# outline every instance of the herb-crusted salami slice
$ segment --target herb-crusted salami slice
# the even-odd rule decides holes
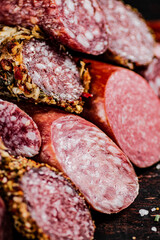
[[[41,143],[41,139],[39,131],[36,124],[34,122],[31,117],[30,117],[24,112],[16,105],[12,103],[10,103],[6,101],[0,100],[0,135],[2,138],[10,153],[16,155],[16,156],[21,155],[28,157],[31,157],[37,154],[38,154],[40,147]]]
[[[33,161],[21,157],[15,158],[3,150],[4,147],[1,146],[1,150],[2,160],[0,164],[0,177],[2,180],[0,184],[7,206],[13,217],[15,227],[21,234],[29,239],[50,240],[60,239],[63,240],[68,239],[75,240],[89,240],[93,239],[94,229],[94,225],[92,221],[90,213],[86,205],[84,200],[79,193],[67,178],[66,178],[56,169],[44,164],[39,164]]]
[[[136,175],[130,162],[120,149],[99,129],[91,123],[77,116],[65,113],[61,111],[49,110],[47,113],[47,110],[39,109],[37,112],[30,109],[32,116],[40,131],[42,138],[42,146],[40,154],[40,160],[47,163],[52,166],[55,166],[61,170],[73,181],[85,198],[95,210],[105,213],[116,213],[129,206],[135,199],[138,193],[138,183]]]
[[[86,62],[90,62],[90,71],[92,79],[91,90],[90,90],[94,97],[88,101],[85,111],[84,116],[93,122],[111,137],[121,148],[124,152],[135,165],[142,168],[151,166],[160,160],[160,104],[159,100],[147,82],[139,75],[130,70],[99,62],[90,60],[85,60]]]
[[[29,99],[37,103],[41,102],[49,104],[57,105],[64,108],[68,111],[72,112],[81,113],[83,104],[82,98],[83,92],[87,92],[90,79],[89,74],[85,68],[84,63],[79,70],[75,63],[69,55],[61,47],[56,45],[51,45],[49,41],[43,39],[42,34],[36,25],[35,29],[30,30],[18,28],[3,28],[1,32],[2,38],[4,37],[0,49],[1,49],[0,58],[0,69],[1,67],[0,76],[0,94],[8,94],[14,97]],[[15,31],[10,32],[14,29]]]
[[[107,28],[106,28],[104,15],[101,9],[100,9],[98,1],[94,0],[83,0],[75,1],[67,0],[61,1],[57,0],[33,1],[29,0],[25,1],[18,1],[14,0],[10,1],[1,1],[1,11],[0,22],[6,24],[15,25],[30,26],[36,24],[38,24],[52,36],[63,44],[74,50],[97,55],[102,53],[106,50],[108,42]]]
[[[129,6],[124,4],[122,1],[116,0],[98,0],[101,6],[105,13],[106,23],[110,30],[108,50],[106,54],[108,57],[123,65],[133,68],[135,64],[139,66],[141,65],[145,65],[149,64],[152,60],[153,56],[153,52],[154,40],[145,22],[137,11],[133,9]]]

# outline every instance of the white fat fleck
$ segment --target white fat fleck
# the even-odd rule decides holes
[[[157,164],[156,166],[156,170],[157,168],[159,171],[160,167],[160,164]]]
[[[152,231],[157,232],[157,228],[153,226],[151,229]]]
[[[38,153],[34,150],[36,149],[32,149],[31,147],[23,146],[22,152],[28,153],[26,154],[30,157],[31,157],[35,155],[36,154]]]
[[[60,0],[56,0],[56,4],[58,5],[62,5],[62,1]]]
[[[86,9],[90,16],[93,16],[94,15],[94,11],[90,1],[86,0],[85,0],[83,4],[84,8]]]
[[[1,110],[5,109],[5,105],[1,104],[0,106],[0,110]]]
[[[118,149],[115,147],[111,145],[108,147],[108,150],[113,154],[119,154],[119,149]]]
[[[62,69],[61,67],[57,67],[54,72],[57,74],[61,73]]]
[[[73,1],[69,0],[67,0],[66,3],[66,4],[71,11],[74,12],[75,10],[74,4]]]
[[[64,30],[69,34],[71,38],[75,38],[75,36],[73,32],[67,28]]]
[[[26,124],[28,120],[27,118],[23,117],[21,120],[22,123],[25,124]],[[29,121],[29,123],[30,123],[30,122]],[[27,125],[28,125],[29,124],[27,124]]]
[[[32,51],[36,50],[35,49],[34,46],[31,46],[30,49]]]
[[[141,216],[142,217],[148,215],[149,211],[145,209],[141,209],[140,208],[139,213]]]
[[[155,80],[155,82],[156,86],[160,87],[160,77],[157,77]]]
[[[97,23],[101,22],[102,21],[102,17],[100,13],[97,11],[94,16],[95,19]]]
[[[36,139],[36,134],[33,132],[28,132],[26,135],[27,138],[33,141]]]
[[[103,48],[103,44],[104,43],[100,42],[96,44],[98,45],[95,46],[95,51],[101,51]]]
[[[151,209],[152,212],[157,210],[156,209],[155,207]]]
[[[85,33],[85,35],[88,40],[93,40],[93,38],[94,38],[92,33],[91,32],[87,30]]]
[[[10,120],[13,121],[17,120],[16,119],[16,117],[15,116],[11,116]]]
[[[43,70],[41,69],[46,69],[46,66],[44,64],[38,63],[36,65],[37,68]]]

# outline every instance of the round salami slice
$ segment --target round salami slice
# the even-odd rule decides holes
[[[119,145],[124,152],[135,165],[142,168],[151,166],[152,165],[160,160],[160,104],[159,100],[147,82],[139,75],[129,70],[99,62],[90,60],[86,60],[86,62],[90,62],[90,70],[92,78],[91,91],[94,97],[88,101],[84,115],[86,118],[91,120],[111,136],[114,141]]]
[[[26,27],[31,25],[38,24],[47,32],[61,43],[65,45],[74,50],[86,53],[97,55],[103,53],[107,49],[108,41],[108,28],[106,28],[104,14],[100,8],[99,3],[95,0],[85,0],[75,1],[67,0],[61,1],[57,0],[33,1],[29,0],[25,1],[19,1],[13,0],[11,1],[2,1],[0,22],[7,24],[15,25],[19,24]]]
[[[32,101],[39,103],[39,102],[56,105],[64,108],[68,111],[72,112],[81,113],[83,104],[82,98],[83,92],[87,92],[89,87],[90,76],[84,65],[78,68],[73,60],[63,47],[43,39],[43,35],[39,28],[36,27],[31,30],[16,27],[18,28],[5,28],[5,30],[0,33],[8,35],[6,31],[14,30],[12,35],[3,40],[1,47],[0,60],[0,79],[1,77],[0,91],[3,95],[7,92],[14,97],[29,99]]]
[[[73,184],[59,172],[55,168],[51,168],[44,164],[39,164],[33,161],[20,157],[16,159],[5,152],[1,149],[2,160],[0,174],[2,181],[0,184],[8,207],[13,217],[15,227],[21,234],[29,239],[50,240],[60,239],[63,240],[69,239],[74,240],[89,240],[93,239],[94,229],[94,225],[91,218],[91,215],[86,205],[84,200],[80,194],[75,188]]]
[[[42,146],[39,158],[41,161],[47,163],[52,166],[55,166],[61,170],[73,181],[90,205],[96,210],[105,213],[116,213],[129,206],[135,199],[138,193],[138,183],[136,175],[130,162],[120,149],[107,137],[107,135],[91,123],[77,116],[54,110],[46,111],[42,110],[32,113],[34,121],[36,122],[40,131],[42,138]]]
[[[141,65],[145,65],[149,64],[152,60],[153,56],[153,50],[154,40],[144,20],[140,16],[137,11],[133,9],[129,6],[124,4],[122,1],[114,0],[98,0],[101,6],[105,13],[106,21],[107,26],[108,26],[110,31],[109,40],[108,50],[106,56],[114,60],[123,65],[127,65],[128,67],[133,68],[135,64],[139,66]]]
[[[143,77],[149,82],[149,84],[152,88],[157,96],[160,97],[160,57],[158,58],[154,58],[152,62],[146,67],[146,69],[140,72]],[[158,51],[159,50],[158,48],[156,52],[157,56],[159,54]]]
[[[9,215],[8,214],[6,210],[5,204],[4,203],[1,197],[0,199],[0,240],[12,240],[13,238],[12,226]]]
[[[41,143],[41,139],[39,131],[36,124],[34,122],[31,117],[30,117],[24,112],[14,104],[6,101],[0,100],[0,135],[2,138],[6,146],[11,154],[27,156],[25,157],[31,157],[37,154],[38,154],[40,147]]]

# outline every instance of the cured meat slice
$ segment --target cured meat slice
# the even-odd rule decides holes
[[[132,9],[129,5],[125,5],[122,1],[112,0],[98,0],[101,6],[105,13],[106,23],[109,28],[110,32],[109,39],[108,50],[105,56],[121,64],[133,68],[135,64],[138,66],[145,65],[149,64],[152,60],[153,56],[153,52],[154,40],[145,22],[137,11],[138,10]]]
[[[93,239],[94,229],[94,225],[91,218],[91,215],[87,207],[83,198],[70,181],[54,168],[52,168],[44,164],[39,164],[33,161],[21,157],[15,158],[4,151],[4,147],[1,146],[2,161],[0,167],[0,176],[2,180],[0,184],[7,206],[13,217],[15,227],[21,234],[29,239],[50,240],[60,239],[63,240],[67,239],[88,240]]]
[[[36,124],[34,122],[31,117],[30,117],[24,112],[16,105],[12,103],[10,103],[6,101],[0,100],[0,135],[2,138],[10,153],[13,154],[18,155],[22,155],[27,157],[31,157],[37,154],[38,154],[40,147],[41,143],[41,139],[39,131]]]
[[[156,56],[151,63],[146,67],[146,69],[140,72],[143,77],[149,82],[149,84],[152,88],[157,96],[160,97],[160,58],[156,58]],[[156,52],[157,54],[159,53],[157,52]]]
[[[42,137],[42,145],[39,160],[53,166],[55,166],[61,170],[73,181],[85,198],[94,209],[101,212],[110,214],[118,212],[127,207],[134,201],[138,193],[138,182],[133,168],[126,156],[123,153],[101,130],[91,123],[82,118],[56,110],[38,109],[37,112],[33,109],[29,109],[35,122],[36,122]]]
[[[4,203],[1,197],[0,200],[0,240],[11,240],[13,239],[12,234],[12,227],[9,216],[8,215],[6,211],[6,208]]]
[[[0,22],[4,24],[16,25],[18,24],[24,26],[30,26],[35,24],[39,25],[52,36],[63,44],[74,50],[97,55],[103,53],[107,49],[108,41],[108,29],[105,24],[105,18],[103,13],[99,6],[99,3],[95,0],[84,0],[76,1],[66,0],[62,1],[56,0],[35,1],[29,0],[25,1],[9,0],[5,1],[1,0],[1,11]]]
[[[129,70],[107,64],[85,59],[86,62],[90,62],[90,71],[92,79],[91,90],[90,90],[93,95],[93,98],[89,100],[85,110],[84,116],[88,119],[92,121],[111,137],[115,141],[134,164],[140,168],[149,167],[160,160],[160,104],[159,100],[145,80],[139,75]]]
[[[41,102],[49,104],[57,105],[66,109],[67,111],[79,113],[81,112],[83,103],[82,98],[83,92],[88,92],[88,83],[90,80],[89,74],[83,65],[79,70],[75,63],[72,59],[62,48],[58,50],[59,47],[56,44],[52,45],[47,41],[44,40],[38,27],[31,30],[23,29],[17,27],[10,36],[10,30],[15,28],[6,28],[1,30],[2,36],[7,36],[2,41],[0,59],[0,67],[2,71],[0,71],[1,82],[0,87],[0,93],[4,95],[8,93],[12,96],[20,98],[26,98],[38,103]]]

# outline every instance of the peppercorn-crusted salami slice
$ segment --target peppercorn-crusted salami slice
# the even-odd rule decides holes
[[[137,10],[133,9],[129,6],[124,4],[122,1],[114,0],[98,0],[101,6],[105,13],[106,21],[107,26],[108,26],[110,31],[109,40],[108,50],[106,54],[109,58],[121,64],[132,68],[136,65],[140,66],[141,65],[145,65],[149,64],[152,60],[153,56],[153,51],[154,41],[152,36],[145,22],[137,11]]]
[[[0,135],[2,138],[10,153],[16,155],[22,155],[27,157],[31,157],[37,154],[38,154],[40,147],[41,143],[41,139],[39,131],[36,124],[34,122],[31,117],[30,117],[24,112],[14,104],[6,101],[0,100]]]
[[[29,239],[50,240],[60,239],[64,240],[66,239],[89,240],[93,239],[94,229],[94,225],[91,218],[91,215],[86,205],[84,200],[80,194],[75,188],[74,185],[57,170],[44,164],[39,164],[33,161],[21,157],[15,158],[4,151],[1,146],[2,161],[0,165],[0,175],[2,182],[0,183],[3,195],[5,199],[7,206],[13,217],[15,228],[24,236]]]
[[[85,60],[85,62],[90,62],[90,71],[92,79],[91,90],[90,90],[94,97],[88,100],[84,114],[84,117],[92,121],[111,137],[121,148],[124,152],[135,165],[142,168],[151,166],[152,165],[160,160],[160,104],[159,100],[147,82],[139,75],[132,71],[111,65],[90,60]]]
[[[6,24],[28,26],[38,24],[52,36],[65,45],[74,50],[97,55],[103,53],[107,48],[108,40],[108,36],[107,34],[108,30],[105,24],[105,18],[103,13],[99,6],[99,3],[95,0],[85,0],[75,1],[67,0],[61,1],[57,0],[34,1],[29,0],[27,1],[19,1],[13,0],[11,1],[2,1],[1,6],[1,11],[0,22]]]
[[[0,240],[11,240],[13,239],[12,235],[13,237],[12,233],[13,235],[12,230],[13,230],[12,227],[11,221],[9,216],[6,210],[5,204],[4,203],[1,197],[0,198]]]
[[[6,38],[3,39],[1,48],[0,61],[0,67],[1,69],[0,74],[1,80],[0,89],[0,93],[4,95],[6,90],[12,96],[20,98],[27,98],[38,103],[41,102],[60,106],[71,112],[81,113],[83,104],[82,98],[83,92],[87,92],[89,87],[90,76],[83,63],[78,70],[78,68],[70,56],[61,48],[56,44],[51,46],[50,42],[43,39],[39,29],[35,30],[36,27],[32,30],[17,28],[10,37],[10,29],[6,28],[0,33],[6,33]]]
[[[150,64],[146,67],[146,69],[140,72],[143,77],[149,82],[149,84],[152,88],[157,96],[160,97],[160,58],[154,58]]]
[[[129,206],[135,199],[138,193],[138,182],[133,168],[127,158],[123,153],[104,133],[91,123],[77,116],[69,114],[56,110],[39,109],[35,111],[31,108],[29,110],[40,131],[42,138],[42,146],[39,158],[40,161],[47,163],[52,166],[55,166],[64,172],[75,184],[78,187],[85,198],[95,210],[105,213],[116,213]]]

